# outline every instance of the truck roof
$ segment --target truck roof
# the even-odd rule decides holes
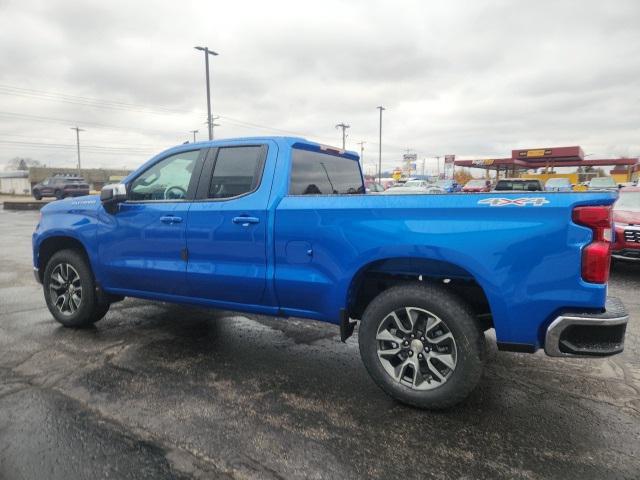
[[[292,146],[298,143],[302,143],[313,146],[328,148],[358,156],[357,152],[349,150],[343,149],[339,147],[323,144],[302,137],[288,136],[254,136],[250,137],[236,137],[185,143],[178,146],[191,146],[195,145],[200,146],[213,146],[222,145],[227,143],[240,141],[244,142],[259,141],[265,141],[269,140],[279,142],[284,142]]]

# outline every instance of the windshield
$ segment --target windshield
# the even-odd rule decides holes
[[[480,187],[484,186],[486,182],[485,180],[477,179],[475,180],[471,180],[467,182],[466,186],[469,187]]]
[[[406,187],[419,187],[424,186],[424,184],[425,182],[421,180],[409,180],[411,181],[407,181],[404,185]]]
[[[591,179],[589,183],[589,186],[594,187],[615,187],[616,185],[615,181],[610,177],[597,177],[592,179]]]
[[[569,179],[565,178],[552,178],[548,180],[547,179],[546,186],[564,186],[569,184]]]
[[[495,188],[496,191],[506,191],[510,190],[525,191],[537,191],[541,189],[537,180],[524,181],[512,180],[499,180]]]
[[[619,198],[615,204],[614,209],[617,210],[640,210],[640,191],[626,192],[625,193],[623,189],[620,193]]]
[[[444,187],[450,186],[453,182],[452,180],[439,180],[436,184],[437,186]]]

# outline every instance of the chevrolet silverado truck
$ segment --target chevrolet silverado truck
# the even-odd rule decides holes
[[[112,302],[134,297],[284,317],[299,317],[337,324],[344,342],[358,325],[358,344],[363,363],[377,385],[395,399],[415,407],[446,408],[466,398],[480,380],[485,358],[485,330],[494,329],[499,350],[533,353],[542,347],[547,355],[559,357],[608,356],[622,351],[628,316],[620,300],[606,297],[612,238],[612,208],[617,192],[554,193],[535,191],[421,195],[366,195],[358,155],[298,138],[266,137],[183,144],[157,155],[118,184],[105,186],[100,195],[55,201],[44,207],[33,237],[33,260],[36,279],[42,283],[47,306],[55,319],[66,327],[85,327],[103,318]]]

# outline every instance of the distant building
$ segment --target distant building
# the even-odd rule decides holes
[[[13,171],[0,171],[0,194],[17,195],[29,195],[31,191],[31,187],[28,176],[28,172],[23,170],[17,170]]]

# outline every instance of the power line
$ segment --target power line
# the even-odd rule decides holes
[[[5,85],[0,85],[0,94],[33,98],[44,100],[59,101],[65,103],[90,106],[120,110],[144,111],[148,113],[192,113],[192,111],[161,106],[154,106],[110,100],[66,94],[55,92]]]
[[[17,113],[15,112],[4,112],[0,111],[0,117],[6,117],[34,121],[50,123],[55,123],[67,125],[70,123],[74,123],[76,120],[34,115]],[[167,135],[171,132],[148,129],[141,129],[134,127],[128,127],[94,122],[86,121],[80,122],[85,125],[99,127],[107,129],[131,131],[135,131],[149,134],[149,133],[161,135]]]
[[[54,101],[98,108],[108,108],[123,111],[129,111],[141,113],[153,113],[169,115],[174,114],[202,114],[201,110],[195,109],[191,110],[181,109],[159,105],[155,106],[75,95],[58,92],[6,85],[0,85],[0,94],[27,97],[42,100]],[[280,134],[297,136],[312,139],[320,139],[328,143],[334,143],[330,137],[319,136],[306,132],[302,132],[274,127],[219,114],[220,118],[236,126],[243,128],[261,130]],[[82,121],[82,125],[93,126],[117,130],[136,131],[147,134],[154,134],[166,136],[171,135],[172,132],[121,126],[88,121]],[[0,116],[6,116],[36,121],[52,121],[66,125],[77,122],[82,119],[65,119],[16,113],[17,112],[0,112]],[[385,143],[386,147],[400,151],[403,147]],[[378,142],[368,141],[371,146],[379,146]]]

